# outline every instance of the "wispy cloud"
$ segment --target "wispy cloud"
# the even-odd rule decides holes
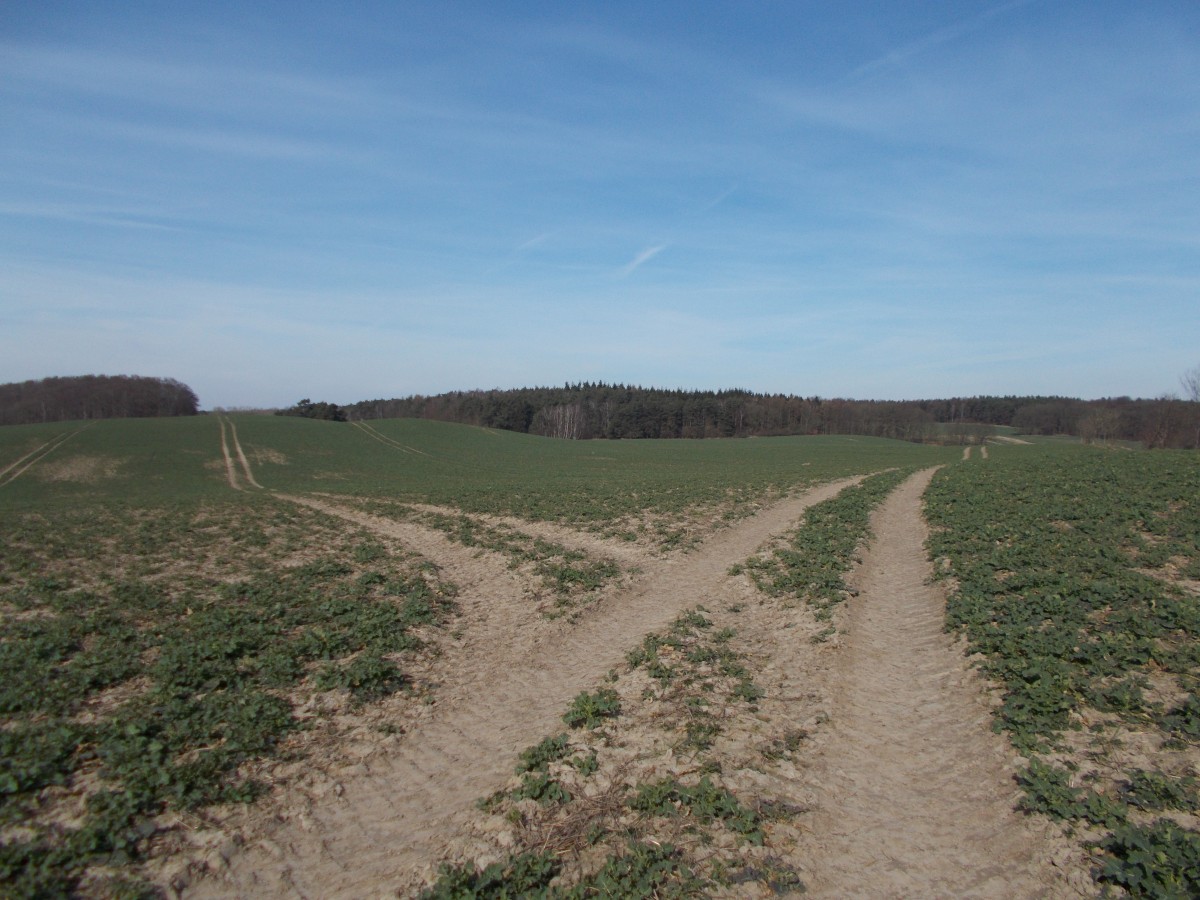
[[[133,143],[151,143],[203,153],[209,153],[269,160],[302,162],[331,161],[342,163],[362,162],[370,159],[368,154],[332,140],[315,140],[276,135],[252,126],[236,130],[158,125],[118,123],[92,118],[90,122],[81,118],[90,133]]]
[[[1012,0],[1012,1],[984,11],[968,19],[939,28],[916,40],[897,47],[886,53],[857,67],[847,77],[848,81],[876,73],[881,70],[902,65],[908,61],[934,48],[962,38],[982,28],[994,19],[1007,13],[1030,4],[1035,0]]]
[[[6,80],[10,91],[52,89],[70,95],[104,96],[110,99],[150,103],[162,109],[208,110],[221,112],[244,111],[276,116],[281,112],[317,110],[328,113],[364,108],[371,101],[369,82],[267,68],[167,59],[103,50],[85,50],[78,47],[25,46],[0,39],[0,72]]]
[[[663,251],[669,245],[664,243],[646,248],[640,252],[627,264],[621,268],[618,272],[619,277],[623,278],[627,277],[638,268]]]
[[[80,204],[27,203],[0,203],[0,216],[67,222],[108,227],[170,231],[180,230],[181,226],[158,214],[139,210],[122,210],[89,206]]]
[[[698,212],[708,212],[721,204],[738,190],[739,185],[735,183],[704,203],[700,206]]]
[[[524,252],[535,248],[543,244],[553,236],[555,232],[546,232],[535,236],[523,242],[515,248],[517,253]]]
[[[0,41],[0,294],[10,328],[0,330],[0,382],[86,367],[162,371],[195,383],[212,405],[294,402],[299,359],[306,391],[348,401],[365,394],[543,383],[580,377],[810,392],[936,394],[943,373],[947,390],[1158,393],[1195,362],[1197,207],[1195,124],[1200,121],[1200,15],[1186,4],[1035,4],[1035,0],[976,0],[965,14],[952,4],[877,4],[878,39],[857,11],[834,4],[730,4],[696,0],[682,29],[673,11],[594,4],[514,13],[479,0],[462,0],[453,12],[417,4],[380,5],[351,18],[305,10],[283,20],[201,7],[169,23],[129,3],[111,15],[67,22],[28,3]],[[1002,369],[1031,345],[1070,344],[1081,320],[1106,326],[1068,371]],[[683,332],[688,353],[645,353]],[[1110,359],[1130,360],[1128,373],[1116,378]],[[1131,323],[1122,310],[1153,309]],[[246,363],[229,379],[231,355]]]

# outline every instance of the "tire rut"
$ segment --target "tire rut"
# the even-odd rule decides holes
[[[503,555],[486,549],[467,547],[454,541],[437,530],[413,523],[385,518],[347,507],[325,499],[275,492],[274,496],[282,500],[301,505],[357,525],[371,532],[399,541],[405,548],[415,551],[435,563],[460,590],[474,591],[482,584],[517,583]],[[524,593],[519,586],[508,592],[517,595]]]
[[[48,457],[69,440],[77,435],[90,426],[90,423],[74,431],[58,435],[23,456],[0,471],[0,488],[13,482],[34,465]]]
[[[517,753],[562,726],[560,716],[574,694],[594,688],[644,634],[667,626],[684,608],[716,600],[730,588],[728,567],[747,558],[772,536],[792,526],[808,506],[831,497],[862,478],[851,478],[814,488],[803,495],[777,503],[753,517],[712,536],[698,551],[658,562],[629,589],[607,597],[576,624],[541,619],[529,605],[487,604],[460,597],[469,627],[462,647],[448,647],[442,669],[445,679],[430,715],[394,744],[391,752],[366,759],[366,773],[345,781],[339,799],[314,805],[304,823],[283,820],[259,841],[232,855],[221,877],[197,882],[185,897],[356,897],[388,895],[420,884],[472,812],[475,801],[491,792],[510,772]],[[310,498],[281,496],[371,527],[384,521]],[[427,530],[388,521],[389,534],[419,538]],[[447,556],[427,542],[421,551],[440,565]]]
[[[845,615],[843,643],[829,671],[829,725],[823,729],[810,780],[815,806],[808,838],[801,849],[810,894],[819,897],[1056,897],[1076,894],[1063,871],[1055,870],[1051,854],[1057,857],[1054,830],[1022,816],[1013,809],[1020,792],[1013,780],[1015,754],[1003,736],[991,732],[991,711],[981,682],[954,638],[944,632],[944,596],[931,582],[932,568],[926,556],[922,496],[936,470],[930,468],[906,480],[873,516],[874,538],[854,579],[860,595],[850,601]]]
[[[228,485],[234,490],[240,491],[244,490],[240,480],[244,478],[248,485],[260,490],[265,489],[255,479],[251,465],[239,441],[235,424],[228,416],[218,415],[217,419],[220,430],[221,447]],[[241,475],[238,471],[240,465]]]
[[[225,419],[218,415],[217,420],[219,426],[222,455],[224,462],[227,483],[231,489],[238,491],[242,490],[233,457],[230,451],[230,447]]]
[[[233,447],[246,479],[250,485],[258,489],[262,490],[263,486],[256,481],[249,461],[243,449],[237,434],[236,426],[231,419],[227,419],[232,440]]]
[[[580,551],[620,562],[627,565],[642,565],[655,556],[653,551],[635,544],[613,540],[550,522],[524,520],[513,517],[476,513],[462,513],[458,509],[428,504],[412,503],[406,505],[415,511],[451,516],[463,514],[486,525],[495,525],[512,528],[522,533]]]

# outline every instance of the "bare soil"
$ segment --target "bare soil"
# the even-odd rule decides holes
[[[306,897],[360,897],[390,894],[442,857],[474,810],[474,803],[505,781],[519,752],[557,727],[566,704],[576,693],[593,688],[645,634],[663,627],[688,606],[717,599],[728,587],[730,566],[748,557],[768,538],[794,524],[807,506],[833,496],[855,478],[819,487],[781,503],[710,538],[700,551],[660,561],[630,589],[596,604],[574,624],[541,618],[500,556],[455,545],[441,535],[413,524],[381,519],[308,498],[290,498],[399,538],[443,568],[443,575],[458,584],[467,628],[458,644],[446,647],[438,666],[442,682],[427,716],[411,724],[407,733],[387,743],[386,752],[365,753],[360,766],[329,793],[306,802],[302,811],[289,813],[286,798],[276,798],[275,815],[264,821],[247,817],[240,832],[207,865],[215,874],[186,887],[198,868],[173,874],[171,881],[188,897],[271,896]]]
[[[878,510],[872,522],[875,537],[854,579],[860,594],[850,601],[844,620],[843,646],[830,667],[829,727],[821,732],[810,780],[816,812],[802,850],[810,895],[821,897],[1057,897],[1093,893],[1086,864],[1054,828],[1013,811],[1020,790],[1012,780],[1018,758],[1005,738],[992,732],[990,704],[983,685],[956,641],[944,632],[944,596],[930,581],[933,573],[924,551],[926,531],[920,512],[921,497],[934,471],[929,469],[905,482]]]
[[[227,419],[233,446],[238,460],[249,484],[258,489],[262,489],[262,485],[257,482],[255,478],[250,464],[238,438],[236,426],[231,419]]]
[[[221,447],[224,460],[227,481],[233,490],[244,490],[241,481],[243,477],[249,486],[262,490],[263,486],[256,481],[250,462],[238,439],[236,427],[233,421],[225,416],[218,416],[218,423],[220,427]],[[241,471],[239,476],[239,466]]]
[[[88,455],[75,455],[70,457],[46,463],[39,467],[36,476],[43,481],[61,482],[94,483],[116,476],[124,461],[120,458]]]
[[[515,838],[505,822],[487,822],[475,803],[510,781],[518,752],[563,728],[560,717],[573,695],[599,687],[643,636],[666,627],[681,611],[703,604],[717,625],[736,628],[736,642],[766,695],[750,714],[730,712],[717,748],[725,783],[739,795],[773,797],[792,814],[769,829],[768,849],[780,865],[800,874],[808,893],[824,897],[1061,897],[1093,894],[1086,859],[1054,826],[1016,814],[1015,755],[1004,738],[991,732],[991,700],[959,644],[943,632],[944,597],[931,582],[920,501],[933,469],[905,481],[873,517],[874,538],[852,580],[858,593],[836,616],[837,633],[828,637],[809,609],[768,600],[728,569],[798,522],[807,506],[832,496],[857,478],[819,487],[711,535],[696,552],[643,560],[643,572],[633,584],[613,585],[573,621],[540,616],[528,582],[501,555],[460,545],[417,523],[384,519],[321,498],[281,496],[397,540],[435,563],[459,588],[461,626],[419,675],[433,702],[409,705],[395,720],[398,733],[364,732],[323,778],[284,780],[266,801],[197,824],[191,856],[161,877],[184,897],[323,897],[411,896],[432,879],[441,860],[485,862],[502,856]],[[690,764],[662,747],[660,710],[630,702],[605,759],[678,776]],[[640,691],[636,673],[624,675],[618,688],[635,699]],[[729,896],[767,896],[765,885],[740,885]],[[555,541],[579,541],[555,525]]]
[[[235,490],[241,490],[238,473],[231,453],[226,424],[224,418],[218,416],[218,422],[220,430],[221,447],[228,485]]]

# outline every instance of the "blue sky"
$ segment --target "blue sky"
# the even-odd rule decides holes
[[[0,382],[82,373],[163,375],[189,383],[206,407],[284,405],[303,397],[341,402],[451,390],[593,381],[890,399],[1014,393],[1154,396],[1179,389],[1179,375],[1200,363],[1200,2],[1171,2],[827,2],[349,3],[44,3],[0,4]]]

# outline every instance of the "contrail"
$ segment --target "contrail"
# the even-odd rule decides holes
[[[642,251],[629,263],[622,268],[619,273],[620,277],[626,277],[643,264],[664,250],[669,245],[665,244],[660,244],[648,248]]]
[[[992,19],[1016,9],[1030,4],[1034,0],[1013,0],[1011,2],[986,10],[970,19],[943,27],[928,34],[921,38],[899,47],[856,68],[846,78],[854,79],[888,67],[902,64],[909,59],[937,46],[950,42],[979,29],[985,25]]]

